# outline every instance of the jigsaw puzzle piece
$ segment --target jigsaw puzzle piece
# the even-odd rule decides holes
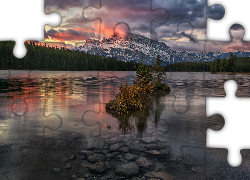
[[[236,58],[233,56],[230,58],[231,55],[228,54],[228,52],[232,52],[232,55],[237,55],[240,58],[249,57],[249,51],[247,47],[250,46],[250,42],[246,41],[243,41],[244,33],[244,29],[239,25],[234,25],[230,27],[231,42],[216,41],[208,40],[206,42],[206,49],[207,55],[214,60],[213,68],[212,72],[219,74],[214,75],[206,72],[206,95],[213,96],[225,96],[225,92],[223,88],[223,83],[229,79],[235,79],[239,85],[237,93],[237,97],[247,97],[249,93],[248,82],[244,81],[244,77],[238,74],[234,74],[234,71],[241,71],[237,69],[232,69],[228,64],[226,59],[230,59],[234,60]]]
[[[190,69],[187,63],[179,63],[179,67],[174,69],[170,66],[171,71],[187,71],[186,75],[181,76],[180,78],[179,73],[172,72],[169,78],[166,79],[171,88],[171,94],[176,97],[175,102],[173,107],[177,113],[184,113],[188,111],[188,103],[185,96],[190,96],[197,95],[204,96],[204,81],[205,77],[204,72],[194,73],[195,69]],[[169,63],[176,63],[173,61],[177,60],[179,62],[184,62],[186,61],[195,62],[199,61],[200,63],[206,61],[205,52],[204,54],[200,53],[192,53],[193,49],[200,49],[200,52],[204,52],[205,48],[205,41],[197,39],[193,34],[193,27],[191,23],[186,21],[184,21],[177,25],[177,29],[178,39],[171,39],[171,41],[165,41],[173,44],[173,49],[177,48],[179,50],[173,52],[169,58]],[[193,90],[187,90],[186,87],[193,87]],[[205,72],[205,65],[203,68]],[[184,109],[183,104],[185,107]]]
[[[230,148],[228,160],[231,165],[236,166],[240,164],[241,162],[240,149],[247,148],[249,147],[248,143],[243,138],[248,136],[248,130],[246,124],[246,119],[240,117],[236,124],[235,119],[237,118],[235,113],[233,113],[237,108],[235,107],[241,107],[242,112],[247,112],[247,106],[249,106],[249,103],[246,98],[240,98],[236,99],[235,94],[237,89],[237,85],[235,81],[231,80],[224,83],[224,87],[227,94],[226,98],[207,98],[207,104],[209,108],[207,111],[208,116],[214,113],[221,113],[225,118],[228,121],[222,131],[214,133],[210,131],[206,134],[210,135],[207,143],[207,147]],[[230,138],[231,133],[235,129],[242,129],[239,133],[233,137]],[[230,145],[232,142],[234,145],[232,148]],[[240,138],[243,140],[239,141],[236,139]],[[224,108],[228,104],[231,106]],[[218,108],[219,107],[222,109],[218,110]],[[228,141],[225,139],[231,139]]]
[[[80,47],[86,50],[92,46],[89,47],[88,42],[93,45],[93,42],[98,43],[98,47],[99,46],[104,48],[98,48],[95,52],[99,52],[100,55],[107,55],[111,53],[113,57],[123,60],[128,61],[127,58],[119,54],[126,54],[126,56],[130,57],[139,61],[145,63],[154,64],[156,58],[158,54],[152,54],[154,48],[154,40],[149,38],[153,38],[152,24],[155,24],[156,22],[161,25],[167,21],[169,17],[167,10],[162,8],[152,8],[152,1],[138,2],[140,1],[131,3],[120,1],[112,2],[112,6],[109,0],[101,1],[100,0],[99,5],[95,4],[89,5],[83,9],[83,16],[85,20],[94,23],[99,19],[99,34],[100,36],[99,41],[93,40],[87,40],[87,43],[83,46]],[[115,17],[117,12],[114,7],[118,8],[122,7],[119,13],[119,19],[117,18],[112,22],[108,19]],[[146,33],[147,38],[143,37],[139,35],[139,29],[143,29]],[[138,43],[144,43],[145,42],[146,47],[141,54],[142,46]],[[118,52],[112,50],[112,44],[115,44],[115,47],[120,49]],[[135,19],[139,21],[141,28],[136,27]],[[131,11],[131,16],[124,15],[129,11]],[[143,18],[146,12],[147,15],[152,14],[147,18]],[[135,4],[138,3],[142,6],[135,5],[137,6],[135,7],[131,4]],[[110,9],[109,13],[108,15],[106,9]],[[115,68],[114,70],[120,70]],[[135,11],[137,12],[135,16]],[[103,39],[101,40],[101,36]],[[110,38],[108,37],[113,36]]]
[[[15,46],[13,51],[15,56],[19,58],[24,57],[26,53],[26,49],[24,45],[24,41],[32,39],[35,40],[44,40],[44,34],[43,36],[44,29],[44,25],[47,24],[58,25],[61,21],[60,15],[54,13],[49,15],[45,15],[43,7],[44,7],[44,0],[34,1],[30,0],[26,0],[21,2],[19,1],[8,1],[1,12],[1,16],[4,17],[9,16],[0,20],[2,24],[9,24],[8,28],[3,29],[1,39],[3,41],[11,40],[15,40]],[[16,27],[29,27],[11,34],[11,36],[6,36],[7,31],[16,29]],[[11,12],[19,15],[17,16],[11,16],[13,15],[8,16]],[[23,6],[23,4],[28,4],[31,6]],[[11,24],[7,22],[14,22]],[[12,6],[14,2],[15,6]],[[29,25],[32,24],[32,26]]]
[[[216,0],[208,0],[208,5],[211,6],[215,4],[221,4],[225,8],[227,13],[225,13],[225,15],[221,20],[217,21],[210,19],[207,20],[208,31],[207,32],[207,39],[211,40],[226,41],[230,41],[231,36],[228,33],[230,29],[231,26],[236,23],[241,25],[245,27],[246,33],[243,39],[243,40],[248,41],[250,40],[250,35],[249,31],[250,27],[246,20],[247,19],[241,18],[245,16],[244,12],[246,12],[247,8],[247,1],[242,1],[239,3],[234,1]],[[237,11],[236,15],[234,12]]]
[[[173,27],[175,29],[180,23],[186,21],[186,22],[190,22],[192,25],[194,30],[193,34],[196,39],[201,40],[205,40],[206,29],[207,23],[206,25],[207,17],[218,20],[222,18],[223,18],[224,12],[225,12],[223,6],[217,4],[212,6],[207,6],[207,0],[193,1],[178,0],[176,1],[163,1],[153,0],[153,7],[159,7],[164,8],[168,11],[169,15],[169,17],[168,21],[165,25],[165,28],[164,26],[156,29],[156,33],[161,37],[164,37],[164,39],[173,39],[173,36],[179,35],[178,34],[173,34],[172,32]],[[171,43],[170,46],[171,48]]]
[[[22,153],[23,159],[22,163],[17,166],[10,165],[8,162],[4,163],[0,163],[5,167],[9,179],[66,179],[70,179],[74,174],[78,174],[81,170],[86,171],[82,167],[80,163],[80,159],[77,158],[74,154],[78,155],[78,151],[79,151],[77,146],[70,146],[64,142],[67,142],[64,140],[59,147],[52,146],[48,147],[40,146],[34,146],[30,145],[22,147]]]
[[[50,114],[46,116],[42,105],[41,110],[39,110],[40,105],[44,103],[41,98],[30,98],[29,101],[25,101],[28,111],[24,114],[17,116],[13,114],[9,117],[8,121],[5,122],[5,126],[2,126],[4,124],[1,122],[1,133],[5,133],[1,140],[2,143],[7,143],[12,144],[12,149],[9,156],[9,163],[14,166],[18,166],[22,164],[24,159],[23,158],[23,151],[22,153],[23,148],[26,144],[28,142],[36,136],[44,137],[46,134],[45,129],[55,130],[60,128],[62,124],[62,118],[55,114]],[[41,144],[44,144],[44,139],[42,138],[36,143]]]
[[[109,0],[99,1],[99,6],[90,5],[86,6],[83,11],[83,16],[85,20],[90,21],[94,21],[99,20],[100,24],[100,37],[104,34],[109,35],[109,36],[113,34],[113,29],[114,25],[120,22],[121,22],[125,23],[129,25],[131,29],[131,32],[137,34],[136,31],[135,27],[130,24],[130,20],[135,18],[134,17],[136,16],[139,21],[148,33],[149,36],[150,34],[151,24],[154,22],[158,22],[163,23],[167,21],[169,17],[168,14],[167,10],[162,8],[153,9],[152,6],[152,0],[149,1],[149,0],[141,2],[136,2],[130,3],[122,1],[116,1],[115,4],[112,0],[112,7],[111,5],[111,1]],[[119,16],[119,20],[116,20],[111,22],[107,19],[105,18],[110,17],[115,17],[116,15],[116,9],[119,9],[120,14]],[[146,19],[141,17],[144,17],[145,13],[148,14],[152,14]],[[131,12],[131,16],[126,16],[127,12],[129,11]],[[109,14],[107,17],[107,10],[109,10]],[[138,4],[135,7],[134,4]],[[134,12],[138,13],[134,14]]]
[[[188,111],[184,114],[179,114],[175,112],[174,108],[170,109],[165,109],[166,113],[161,117],[168,120],[169,129],[166,137],[167,145],[171,147],[173,155],[177,158],[181,159],[182,155],[181,151],[181,147],[185,146],[190,147],[206,147],[206,128],[212,128],[216,130],[221,128],[224,124],[224,120],[221,116],[215,115],[209,118],[206,116],[205,105],[205,97],[201,96],[187,96],[187,100],[189,104]],[[174,106],[174,101],[175,97],[171,95],[167,96],[168,100],[168,107]],[[197,124],[201,124],[202,121],[202,125],[200,126]]]

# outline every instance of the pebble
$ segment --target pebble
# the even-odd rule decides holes
[[[53,172],[57,173],[61,173],[63,171],[59,168],[53,168]]]
[[[90,167],[90,171],[94,172],[95,173],[102,173],[106,171],[106,167],[104,163],[105,162],[98,161],[100,162],[97,162]]]
[[[138,165],[139,166],[144,168],[147,169],[151,168],[153,165],[153,163],[145,157],[139,157],[136,161],[136,162]]]
[[[125,159],[129,161],[133,161],[136,157],[132,154],[128,153],[125,154]]]
[[[72,167],[68,162],[65,167],[66,170],[70,170]]]
[[[114,144],[109,147],[109,151],[116,151],[121,148],[121,144],[117,143],[118,144]]]
[[[95,154],[90,156],[89,155],[88,160],[93,163],[100,161],[104,162],[105,160],[105,156],[102,154]]]
[[[116,165],[115,173],[120,176],[130,177],[135,176],[139,174],[139,167],[136,163],[130,162],[131,163],[121,164],[117,166]]]

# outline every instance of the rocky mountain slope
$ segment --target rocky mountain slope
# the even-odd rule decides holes
[[[158,54],[160,55],[164,65],[182,62],[198,62],[211,61],[216,59],[216,55],[219,58],[223,58],[224,56],[229,59],[230,53],[219,53],[211,52],[191,53],[184,51],[182,52],[174,51],[165,43],[154,40],[148,38],[143,36],[137,35],[131,33],[127,39],[123,39],[117,35],[113,35],[112,37],[108,38],[104,38],[100,41],[91,39],[87,40],[85,44],[76,48],[71,50],[77,51],[81,51],[92,54],[101,56],[112,57],[116,58],[120,60],[127,61],[142,62],[142,56],[144,64],[154,64],[156,58]],[[250,52],[239,52],[241,51],[232,53],[239,57],[250,57]]]

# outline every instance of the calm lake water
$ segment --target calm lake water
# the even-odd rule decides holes
[[[20,168],[17,173],[17,165],[22,162],[24,152],[20,153],[21,147],[30,147],[31,143],[39,143],[45,146],[52,142],[46,139],[54,139],[56,144],[67,137],[80,138],[84,137],[82,141],[87,148],[97,148],[102,147],[103,140],[109,137],[116,137],[129,139],[134,144],[157,144],[169,147],[171,159],[178,161],[183,159],[183,156],[189,152],[196,155],[202,163],[206,145],[206,129],[210,127],[214,129],[220,129],[224,122],[221,116],[206,117],[206,109],[205,104],[206,96],[225,96],[223,84],[227,79],[235,79],[238,83],[239,89],[236,96],[249,96],[250,78],[248,75],[235,75],[180,72],[167,73],[168,78],[164,81],[170,86],[171,90],[170,94],[157,93],[150,96],[149,101],[149,105],[144,109],[131,115],[122,117],[115,117],[105,111],[105,104],[114,98],[118,91],[118,85],[127,79],[130,84],[135,77],[135,72],[96,72],[92,71],[80,72],[42,71],[22,71],[13,70],[9,71],[0,71],[0,128],[1,146],[10,145],[10,151],[5,151],[9,156],[9,160],[4,160],[0,162],[0,167],[7,171],[13,169],[3,177],[11,178],[22,174]],[[170,168],[169,173],[177,177],[180,173]],[[213,174],[213,166],[210,169],[211,177]],[[105,125],[107,124],[111,125],[109,130]],[[39,136],[43,140],[40,143]],[[12,157],[9,153],[15,153]],[[200,175],[204,172],[201,170]],[[4,154],[0,157],[4,158]]]

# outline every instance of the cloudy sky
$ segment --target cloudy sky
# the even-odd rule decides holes
[[[205,0],[152,0],[152,2],[149,0],[99,0],[45,0],[45,13],[49,13],[54,11],[59,12],[62,16],[62,24],[57,27],[45,26],[45,40],[48,42],[64,42],[68,48],[84,42],[88,39],[101,39],[104,37],[109,37],[115,33],[119,33],[120,35],[125,37],[127,32],[141,35],[164,42],[174,50],[180,51],[187,50],[191,52],[211,51],[215,49],[217,51],[225,52],[242,50],[246,50],[249,46],[241,43],[241,39],[244,32],[243,28],[238,25],[234,25],[231,29],[231,35],[234,39],[234,43],[208,42],[205,44],[205,37],[207,21],[208,16],[218,20],[224,16],[224,8],[218,5],[208,8]]]

